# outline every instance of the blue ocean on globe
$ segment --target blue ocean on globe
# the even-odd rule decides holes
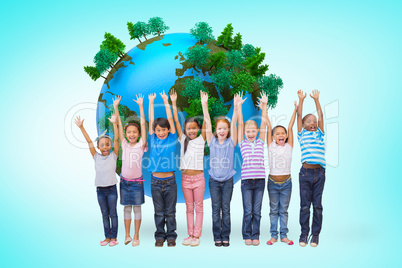
[[[131,60],[122,61],[119,68],[114,73],[112,78],[106,80],[101,89],[97,107],[97,131],[99,136],[106,128],[100,124],[101,120],[109,110],[106,108],[113,104],[112,99],[117,95],[122,96],[120,104],[126,106],[140,116],[139,106],[133,101],[137,94],[144,94],[144,103],[145,119],[148,123],[148,95],[152,93],[156,93],[155,106],[155,118],[162,117],[166,118],[166,113],[162,99],[159,94],[163,91],[167,94],[175,83],[177,79],[185,77],[199,77],[208,82],[211,82],[208,73],[204,74],[192,68],[185,71],[178,76],[176,70],[183,67],[180,63],[182,59],[177,55],[183,55],[188,49],[196,44],[197,40],[187,33],[175,33],[164,35],[150,39],[147,45],[140,48],[140,44],[126,53]],[[261,112],[254,105],[251,97],[248,93],[247,99],[243,105],[243,120],[254,119],[259,125]],[[149,163],[149,154],[150,150],[143,155],[143,174],[145,191],[145,195],[151,197],[151,174],[147,169],[147,163]],[[233,179],[236,184],[240,179],[241,165],[242,163],[239,146],[236,146],[234,164],[236,172]],[[205,191],[204,199],[210,199],[209,184],[209,155],[204,157]],[[181,172],[178,165],[175,173],[178,187],[177,196],[177,202],[184,203],[184,199],[181,186]],[[184,107],[178,107],[179,113],[179,119],[182,126],[187,112],[181,111]],[[229,110],[227,117],[231,119],[233,112],[232,101],[225,103]],[[176,143],[176,150],[177,160],[180,156],[180,144]],[[114,133],[108,133],[112,136]]]

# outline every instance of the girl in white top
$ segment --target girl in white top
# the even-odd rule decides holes
[[[288,229],[287,226],[288,214],[287,210],[289,205],[291,194],[292,185],[291,178],[291,167],[293,143],[293,133],[292,129],[294,124],[297,108],[297,102],[295,102],[295,108],[289,123],[288,132],[287,132],[285,127],[278,125],[272,129],[267,113],[265,116],[268,123],[267,138],[270,171],[268,181],[268,191],[270,202],[270,218],[271,226],[270,230],[271,234],[271,238],[267,243],[269,246],[278,241],[278,218],[280,221],[280,233],[281,241],[289,245],[293,245],[293,241],[287,238]]]
[[[181,145],[180,166],[180,170],[182,170],[182,189],[186,204],[187,224],[188,237],[184,239],[182,244],[185,245],[198,246],[200,242],[199,238],[202,232],[203,212],[203,201],[205,188],[204,167],[203,163],[205,142],[206,138],[206,132],[202,130],[205,129],[205,119],[202,127],[196,118],[192,117],[185,119],[183,132],[179,121],[176,103],[177,99],[177,93],[173,90],[170,96],[173,107],[173,113],[179,141]],[[194,208],[196,214],[195,225],[194,222]],[[201,134],[198,137],[198,135],[201,130]]]

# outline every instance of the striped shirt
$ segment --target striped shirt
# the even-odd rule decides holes
[[[326,168],[325,153],[325,149],[324,134],[320,128],[317,129],[317,131],[308,131],[303,128],[301,132],[297,135],[301,150],[301,162],[303,163],[305,162],[309,164],[320,164],[324,168]]]
[[[240,144],[240,149],[243,161],[241,172],[241,179],[261,179],[261,178],[265,179],[266,175],[265,176],[264,155],[264,142],[259,138],[253,142],[248,141],[247,139],[243,139],[243,140]]]

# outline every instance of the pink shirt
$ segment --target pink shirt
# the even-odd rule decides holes
[[[269,163],[270,171],[270,175],[290,175],[291,173],[292,151],[293,148],[287,143],[286,142],[283,146],[279,145],[274,141],[269,145],[268,150]]]
[[[139,143],[138,141],[132,148],[125,138],[122,142],[122,167],[121,174],[124,178],[129,179],[134,179],[142,177],[142,158],[144,153],[148,150],[147,146],[142,150],[143,142],[140,137]]]

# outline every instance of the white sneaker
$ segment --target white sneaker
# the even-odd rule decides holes
[[[195,247],[193,246],[198,246],[200,243],[200,239],[198,238],[192,238],[190,245],[190,246]]]
[[[184,239],[182,243],[182,245],[183,245],[187,246],[191,244],[192,238],[193,237],[188,237]]]

